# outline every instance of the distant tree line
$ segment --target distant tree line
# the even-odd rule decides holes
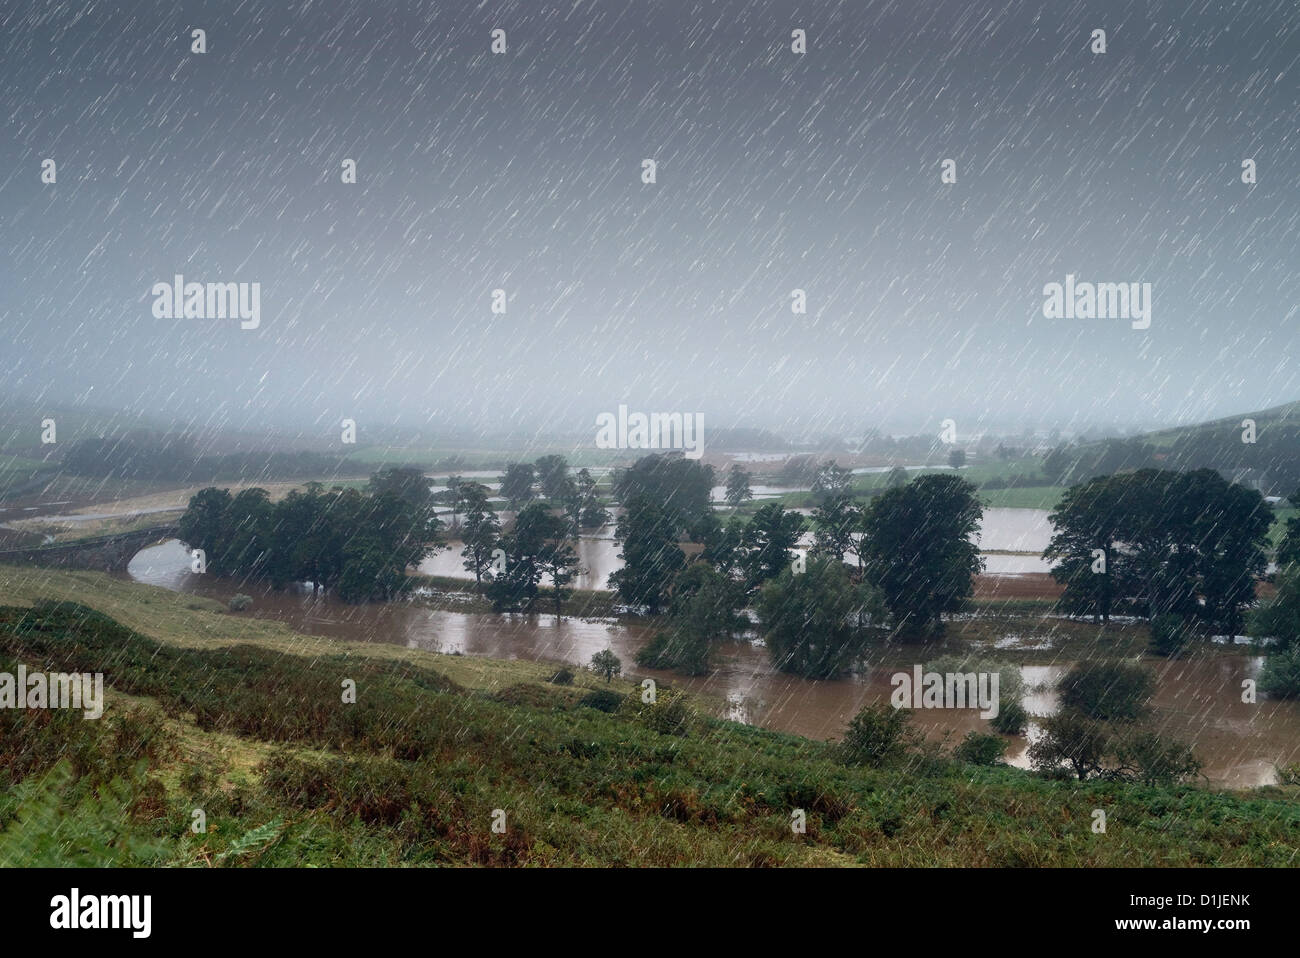
[[[1261,420],[1254,428],[1242,428],[1239,422],[1190,430],[1176,437],[1168,446],[1160,447],[1142,438],[1108,439],[1100,442],[1056,447],[1043,459],[1042,472],[1055,485],[1073,485],[1095,477],[1145,469],[1160,469],[1184,472],[1213,468],[1229,479],[1248,478],[1258,481],[1263,489],[1271,494],[1284,495],[1300,486],[1300,424]]]
[[[59,463],[63,472],[80,476],[121,479],[201,482],[219,479],[269,480],[332,476],[364,476],[374,469],[372,465],[357,462],[340,455],[308,451],[280,452],[270,451],[199,455],[192,440],[178,436],[133,434],[119,437],[82,439],[70,442]]]

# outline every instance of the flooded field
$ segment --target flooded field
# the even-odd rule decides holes
[[[459,612],[414,602],[352,606],[306,591],[257,594],[250,615],[277,620],[302,633],[352,641],[391,643],[435,652],[586,664],[596,652],[610,647],[633,675],[648,675],[710,698],[720,717],[815,738],[839,738],[849,720],[864,704],[888,701],[896,665],[872,668],[840,680],[814,681],[774,672],[760,642],[730,642],[719,648],[718,669],[708,677],[692,678],[638,669],[633,655],[651,638],[649,627],[634,622],[557,618],[548,614],[499,614]],[[1207,656],[1187,661],[1150,663],[1158,676],[1155,728],[1194,744],[1210,781],[1239,788],[1274,782],[1274,765],[1300,760],[1300,704],[1264,700],[1254,706],[1240,702],[1241,680],[1256,677],[1262,660],[1245,654]],[[226,601],[236,591],[232,583],[209,576],[191,575],[185,549],[175,541],[140,551],[126,573],[133,580]],[[1021,667],[1029,691],[1024,704],[1032,714],[1049,715],[1057,706],[1052,686],[1072,664],[1065,660],[1051,665]],[[914,723],[932,737],[952,736],[954,742],[970,730],[988,728],[973,711],[936,710],[915,712]],[[1015,739],[1006,757],[1013,765],[1028,766],[1027,747],[1038,731],[1032,725],[1027,736]],[[1010,630],[1004,647],[1020,641]]]

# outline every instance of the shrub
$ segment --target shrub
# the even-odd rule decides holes
[[[954,757],[960,761],[975,765],[990,766],[1000,763],[1008,744],[998,736],[970,731],[954,751]]]
[[[1165,738],[1151,732],[1141,732],[1131,737],[1117,742],[1114,749],[1116,767],[1111,774],[1118,778],[1133,779],[1146,784],[1172,784],[1198,775],[1202,767],[1189,746],[1177,741]]]
[[[1063,708],[1076,710],[1088,717],[1106,721],[1134,721],[1146,713],[1148,701],[1154,690],[1154,679],[1149,671],[1135,664],[1123,662],[1080,662],[1059,683],[1059,692]]]
[[[654,702],[648,703],[642,701],[640,692],[634,692],[625,697],[622,707],[623,712],[632,716],[652,730],[665,735],[683,736],[687,734],[693,715],[683,695],[678,692],[660,687],[657,691]]]
[[[1190,638],[1190,630],[1186,622],[1179,615],[1166,613],[1155,617],[1151,622],[1150,629],[1151,633],[1150,650],[1153,654],[1166,657],[1174,657],[1184,650]]]
[[[999,702],[999,713],[990,720],[990,725],[998,732],[1004,735],[1018,735],[1023,733],[1028,724],[1029,715],[1018,699],[1012,699],[1002,696]]]
[[[579,705],[595,709],[608,713],[617,712],[623,703],[624,697],[618,693],[611,690],[595,689],[584,696],[579,701]]]
[[[553,674],[548,681],[554,685],[568,686],[573,684],[576,675],[566,667],[562,667]]]
[[[590,669],[598,675],[603,675],[608,683],[613,676],[621,674],[622,668],[621,660],[610,650],[606,649],[595,653],[591,658]]]
[[[1067,762],[1080,781],[1102,770],[1105,753],[1110,746],[1110,735],[1102,723],[1075,711],[1065,710],[1044,720],[1042,737],[1030,745],[1028,753],[1032,766],[1037,770],[1055,775]]]
[[[1294,645],[1286,649],[1275,652],[1268,656],[1260,673],[1258,684],[1261,691],[1280,698],[1300,698],[1300,645]]]
[[[240,612],[244,611],[251,606],[253,601],[252,597],[245,594],[237,594],[229,600],[228,606],[231,612]]]
[[[908,731],[910,716],[906,710],[894,708],[888,705],[865,706],[850,722],[840,747],[842,760],[847,764],[879,767],[901,756],[906,750],[911,741]]]

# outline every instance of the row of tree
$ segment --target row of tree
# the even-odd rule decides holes
[[[334,591],[346,603],[391,598],[406,592],[412,584],[406,571],[440,546],[440,526],[428,484],[419,469],[387,468],[371,476],[366,489],[326,489],[319,483],[308,483],[305,491],[293,491],[281,501],[272,503],[266,489],[249,488],[232,495],[229,489],[205,488],[192,497],[180,522],[179,537],[191,547],[204,551],[207,571],[282,588],[294,582],[311,582],[314,588]]]
[[[1044,557],[1056,561],[1051,574],[1066,587],[1062,601],[1067,611],[1105,621],[1117,611],[1153,619],[1166,614],[1234,632],[1242,626],[1245,609],[1254,601],[1256,582],[1266,572],[1268,537],[1274,513],[1258,492],[1229,482],[1211,468],[1185,472],[1146,469],[1129,473],[1097,477],[1068,489],[1050,518],[1055,531]]]
[[[706,672],[716,642],[750,625],[741,610],[755,608],[773,661],[777,668],[813,677],[828,677],[846,671],[884,624],[905,633],[932,633],[942,628],[942,613],[956,611],[970,595],[982,562],[973,539],[982,512],[973,486],[954,474],[924,475],[863,501],[853,494],[850,473],[831,462],[820,466],[814,478],[814,493],[820,502],[811,517],[813,544],[806,557],[797,548],[808,521],[776,502],[763,505],[747,520],[735,515],[724,523],[708,504],[713,470],[677,456],[646,456],[620,477],[615,487],[626,495],[615,535],[624,565],[609,578],[622,600],[655,612],[667,610],[666,627],[638,656],[644,666]],[[735,470],[728,476],[729,497],[743,502],[745,476]],[[688,560],[684,540],[699,545]]]

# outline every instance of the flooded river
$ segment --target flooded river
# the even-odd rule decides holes
[[[895,666],[868,669],[850,678],[818,682],[773,672],[761,643],[731,642],[719,648],[717,671],[705,678],[688,678],[636,668],[633,656],[651,637],[647,626],[613,620],[562,619],[546,614],[475,614],[423,607],[419,602],[351,606],[306,591],[258,594],[250,614],[280,621],[302,633],[351,641],[384,642],[435,652],[586,664],[597,650],[612,649],[633,676],[648,676],[713,698],[720,717],[815,738],[839,738],[851,717],[865,704],[888,701]],[[1262,660],[1249,655],[1219,655],[1184,661],[1150,663],[1158,676],[1155,728],[1194,744],[1210,781],[1239,788],[1274,782],[1274,765],[1300,761],[1300,704],[1264,700],[1253,706],[1240,702],[1241,680],[1256,677]],[[237,589],[216,577],[191,575],[185,549],[174,541],[140,551],[126,573],[134,580],[227,601]],[[1053,665],[1022,667],[1028,693],[1024,702],[1030,714],[1047,715],[1057,707],[1052,686],[1072,664],[1064,661]],[[988,730],[973,711],[934,710],[915,712],[914,723],[934,738],[950,732],[954,742],[970,730]],[[1027,747],[1038,730],[1031,726],[1028,736],[1014,739],[1006,757],[1013,765],[1028,767]],[[583,539],[596,549],[585,557],[606,574],[599,561],[611,539]]]

